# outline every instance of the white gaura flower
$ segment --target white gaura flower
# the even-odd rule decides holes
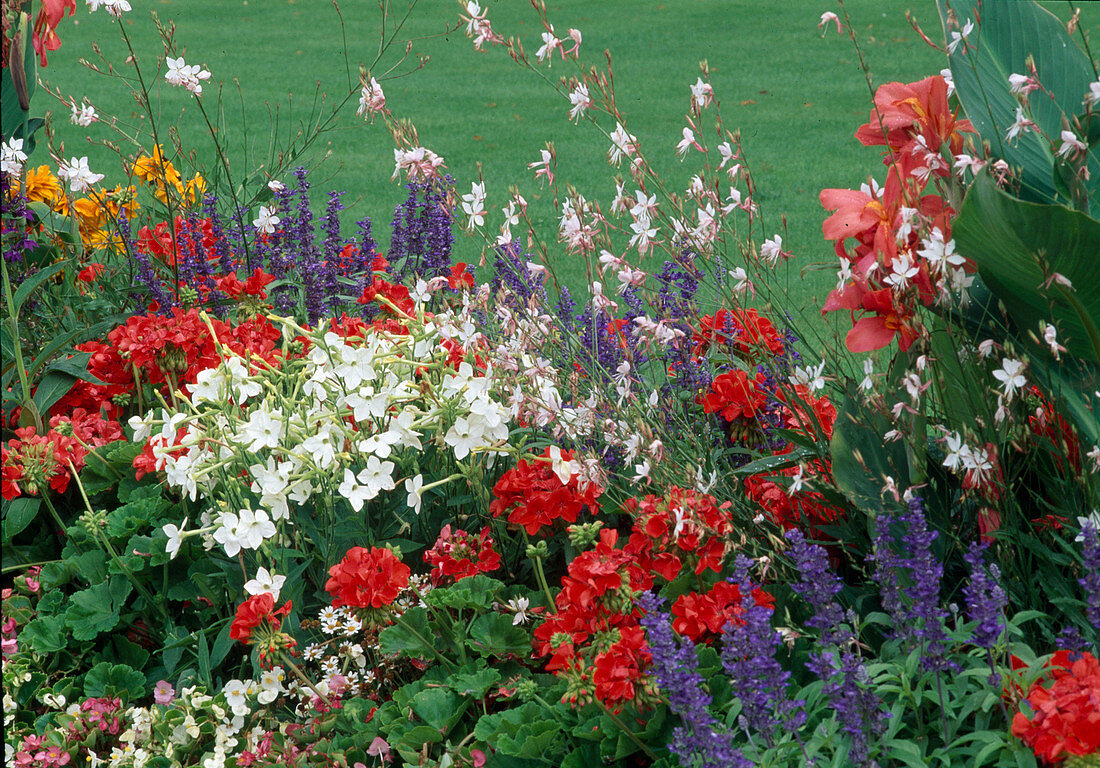
[[[692,106],[696,111],[701,111],[711,104],[713,100],[713,90],[711,85],[703,81],[700,76],[694,85],[690,86]]]
[[[531,617],[529,612],[530,604],[529,599],[525,597],[518,597],[508,601],[507,606],[514,614],[513,625],[516,626],[526,623]]]
[[[69,183],[70,191],[77,192],[85,192],[90,190],[92,185],[97,183],[103,179],[105,175],[93,173],[89,167],[88,156],[73,158],[67,162],[60,162],[58,170],[58,178]]]
[[[1002,387],[1007,400],[1011,400],[1017,391],[1026,386],[1026,377],[1022,374],[1027,365],[1022,361],[1009,358],[1002,358],[1002,368],[993,371],[993,376],[1002,383]]]
[[[272,574],[265,568],[262,567],[258,569],[255,577],[244,584],[245,591],[250,595],[271,594],[277,600],[282,587],[286,580],[286,576]]]
[[[566,460],[563,458],[561,448],[557,446],[551,446],[549,451],[552,469],[555,474],[563,485],[567,485],[574,474],[578,472],[580,468],[579,462],[572,460]]]
[[[362,117],[372,116],[376,113],[382,111],[385,106],[386,100],[385,95],[380,85],[372,75],[368,83],[364,83],[361,90],[357,114]]]
[[[826,363],[823,361],[818,365],[804,368],[800,366],[796,367],[794,374],[789,377],[792,384],[806,386],[811,393],[824,389],[825,383],[823,372]]]
[[[424,483],[422,474],[418,474],[414,477],[404,480],[404,487],[407,493],[407,506],[412,509],[416,514],[420,514],[422,502],[422,491]]]
[[[253,220],[253,226],[260,232],[268,234],[273,234],[281,220],[276,214],[274,210],[261,205],[258,212],[257,218]]]
[[[576,120],[583,116],[592,103],[586,83],[580,82],[573,89],[570,93],[569,98],[572,106],[569,112],[569,116],[570,120]]]
[[[24,140],[20,139],[11,138],[0,147],[0,168],[6,173],[13,176],[19,175],[22,171],[23,165],[29,157],[23,152]]]
[[[70,119],[71,123],[83,127],[88,127],[94,122],[98,120],[99,116],[91,105],[84,103],[78,108],[74,102],[72,105],[72,111]]]

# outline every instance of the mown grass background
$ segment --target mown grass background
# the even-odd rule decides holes
[[[835,279],[831,246],[822,240],[818,193],[824,187],[856,187],[870,175],[883,176],[877,150],[860,146],[852,134],[868,115],[872,96],[852,42],[831,29],[823,36],[816,24],[823,10],[842,10],[829,2],[734,0],[548,0],[549,15],[561,37],[572,26],[584,32],[583,62],[601,65],[605,48],[611,55],[619,107],[656,166],[681,190],[696,167],[674,155],[700,61],[706,59],[727,130],[741,130],[747,164],[756,178],[764,236],[784,232],[784,247],[796,255],[781,274],[782,286],[811,317]],[[271,158],[270,147],[286,148],[322,95],[327,108],[354,88],[359,64],[372,62],[378,52],[381,14],[376,0],[342,0],[339,14],[324,0],[160,0],[138,3],[122,21],[147,81],[154,82],[152,104],[164,132],[170,125],[207,175],[215,175],[212,138],[189,93],[164,83],[164,50],[149,11],[175,23],[175,41],[188,63],[203,63],[213,74],[201,98],[206,109],[224,114],[218,136],[228,147],[235,182]],[[452,0],[419,0],[390,50],[373,69],[385,88],[388,108],[417,125],[421,143],[443,156],[462,194],[481,171],[488,193],[488,232],[496,231],[509,185],[515,184],[526,197],[541,234],[553,242],[557,217],[550,191],[534,182],[528,167],[548,139],[556,144],[560,190],[569,182],[588,198],[611,202],[614,172],[606,161],[607,138],[590,124],[570,125],[567,101],[536,75],[517,66],[499,49],[476,53],[461,29],[443,34],[457,23],[460,6]],[[343,221],[348,225],[368,214],[375,223],[375,236],[385,248],[394,206],[406,196],[400,182],[391,182],[394,144],[380,121],[370,126],[355,115],[357,96],[350,99],[304,159],[309,167],[324,159],[311,177],[315,208],[322,208],[327,190],[346,190]],[[118,27],[104,12],[89,14],[84,6],[58,30],[63,42],[39,76],[67,97],[90,100],[102,116],[117,115],[130,132],[149,129],[122,81],[81,66],[80,57],[108,69],[92,49],[94,42],[117,73],[133,78]],[[921,41],[904,17],[909,8],[934,41],[943,39],[932,1],[850,0],[845,3],[875,86],[892,80],[910,81],[940,72],[945,57]],[[41,92],[33,108],[54,110],[54,138],[68,156],[89,154],[93,170],[107,174],[106,184],[126,178],[117,154],[93,143],[118,139],[104,123],[85,129],[69,124],[67,108]],[[519,37],[532,57],[542,29],[528,2],[501,0],[485,4],[495,30]],[[584,283],[584,268],[553,246],[558,271],[572,288]],[[459,237],[459,257],[476,263],[484,241]],[[566,61],[541,71],[552,80],[576,72]],[[404,66],[383,77],[404,52],[407,39],[413,48]],[[1067,2],[1047,5],[1065,19],[1072,11]],[[397,78],[419,55],[424,61],[419,70]],[[829,271],[802,273],[814,263],[829,266]]]

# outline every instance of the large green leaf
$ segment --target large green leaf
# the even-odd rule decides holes
[[[23,123],[29,113],[21,107],[10,67],[3,69],[0,75],[2,82],[0,89],[0,115],[2,115],[2,135],[4,140],[22,135]],[[37,82],[37,74],[35,54],[31,40],[29,25],[22,25],[21,42],[25,44],[23,67],[28,100],[32,99]],[[30,137],[25,137],[23,151],[29,155],[33,147],[33,141],[26,141]],[[17,52],[12,49],[12,56],[18,56]],[[27,134],[34,134],[29,129]]]
[[[850,389],[839,407],[830,446],[833,475],[839,488],[851,503],[873,516],[884,509],[886,496],[883,490],[891,480],[900,492],[909,486],[909,471],[905,451],[900,442],[885,443],[884,436],[895,427],[889,416],[864,404],[860,396]]]
[[[968,193],[953,227],[958,252],[975,261],[985,284],[1004,305],[1011,319],[1022,332],[1038,332],[1040,321],[1055,322],[1059,329],[1059,338],[1070,353],[1100,363],[1100,222],[1086,215],[1063,206],[1023,202],[999,190],[986,174],[981,173]],[[1045,291],[1041,286],[1054,271],[1072,282],[1072,289],[1054,281]]]
[[[10,544],[14,536],[23,531],[35,518],[39,510],[40,498],[23,496],[7,502],[3,505],[2,526],[2,540],[4,544]]]
[[[993,155],[1020,169],[1026,198],[1044,201],[1069,201],[1055,180],[1055,160],[1049,141],[1030,131],[1009,144],[1004,135],[1015,121],[1018,102],[1009,85],[1010,74],[1028,74],[1027,58],[1034,60],[1037,78],[1049,95],[1035,91],[1029,101],[1035,123],[1056,143],[1063,127],[1063,116],[1070,122],[1084,111],[1083,101],[1096,74],[1089,59],[1068,34],[1066,28],[1055,16],[1031,1],[936,0],[947,39],[969,21],[976,22],[966,46],[959,45],[949,59],[956,92],[966,114],[982,138],[989,143]],[[1094,157],[1088,162],[1092,178],[1088,191],[1095,205],[1100,164]],[[949,23],[948,8],[954,14],[957,24]]]

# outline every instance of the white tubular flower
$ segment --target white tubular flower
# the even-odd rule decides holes
[[[92,185],[97,183],[104,178],[104,174],[95,174],[89,169],[88,156],[80,158],[73,158],[67,162],[60,162],[58,170],[58,178],[69,183],[71,192],[86,192],[90,190]]]

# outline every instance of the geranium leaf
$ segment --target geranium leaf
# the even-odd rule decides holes
[[[118,623],[122,606],[132,590],[131,582],[122,577],[114,576],[109,579],[72,595],[65,617],[66,625],[72,629],[74,638],[81,641],[92,640],[101,633],[113,629]]]

